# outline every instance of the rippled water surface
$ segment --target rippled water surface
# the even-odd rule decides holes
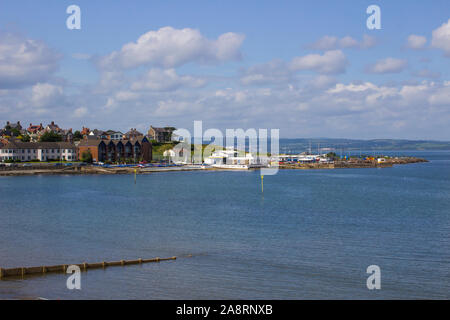
[[[0,267],[32,266],[175,256],[181,257],[173,262],[92,270],[82,274],[82,290],[69,291],[66,287],[67,276],[58,274],[0,281],[0,298],[15,299],[42,297],[52,299],[271,299],[336,298],[352,299],[409,298],[450,299],[450,152],[408,152],[427,158],[432,162],[377,169],[305,170],[281,171],[277,175],[264,177],[264,196],[262,196],[259,172],[199,172],[161,173],[139,176],[135,186],[133,176],[46,176],[0,177]],[[370,292],[366,286],[366,267],[375,264],[381,267],[382,289]]]

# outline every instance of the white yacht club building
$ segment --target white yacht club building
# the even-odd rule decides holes
[[[0,161],[3,162],[6,160],[31,161],[33,160],[46,161],[54,160],[59,161],[73,161],[77,160],[77,154],[75,145],[67,142],[26,142],[10,141],[4,145],[0,145]]]
[[[246,152],[241,153],[231,147],[222,150],[218,150],[212,153],[212,155],[204,159],[204,163],[213,167],[219,168],[230,169],[246,169],[259,167],[268,165],[269,159],[266,157],[254,156],[250,153]]]

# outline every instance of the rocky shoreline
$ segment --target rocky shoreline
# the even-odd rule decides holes
[[[334,169],[357,168],[380,168],[391,167],[395,165],[409,164],[416,163],[421,163],[430,162],[427,160],[422,158],[410,157],[399,157],[397,158],[393,158],[387,159],[383,162],[372,161],[368,160],[346,160],[336,161],[332,163],[306,163],[284,164],[280,164],[280,169]]]

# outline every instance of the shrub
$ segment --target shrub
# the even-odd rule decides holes
[[[81,158],[81,160],[82,162],[91,163],[93,162],[93,158],[91,153],[89,149],[88,150],[83,152]]]

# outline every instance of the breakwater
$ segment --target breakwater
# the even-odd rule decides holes
[[[70,265],[66,264],[61,265],[45,266],[31,267],[5,268],[0,268],[0,281],[8,277],[23,277],[26,275],[44,275],[48,273],[65,273]],[[72,264],[79,267],[81,271],[86,271],[89,269],[97,269],[115,266],[119,266],[134,265],[146,263],[156,263],[164,261],[176,260],[178,258],[174,257],[164,258],[141,259],[133,260],[124,260],[109,262],[90,263]]]

